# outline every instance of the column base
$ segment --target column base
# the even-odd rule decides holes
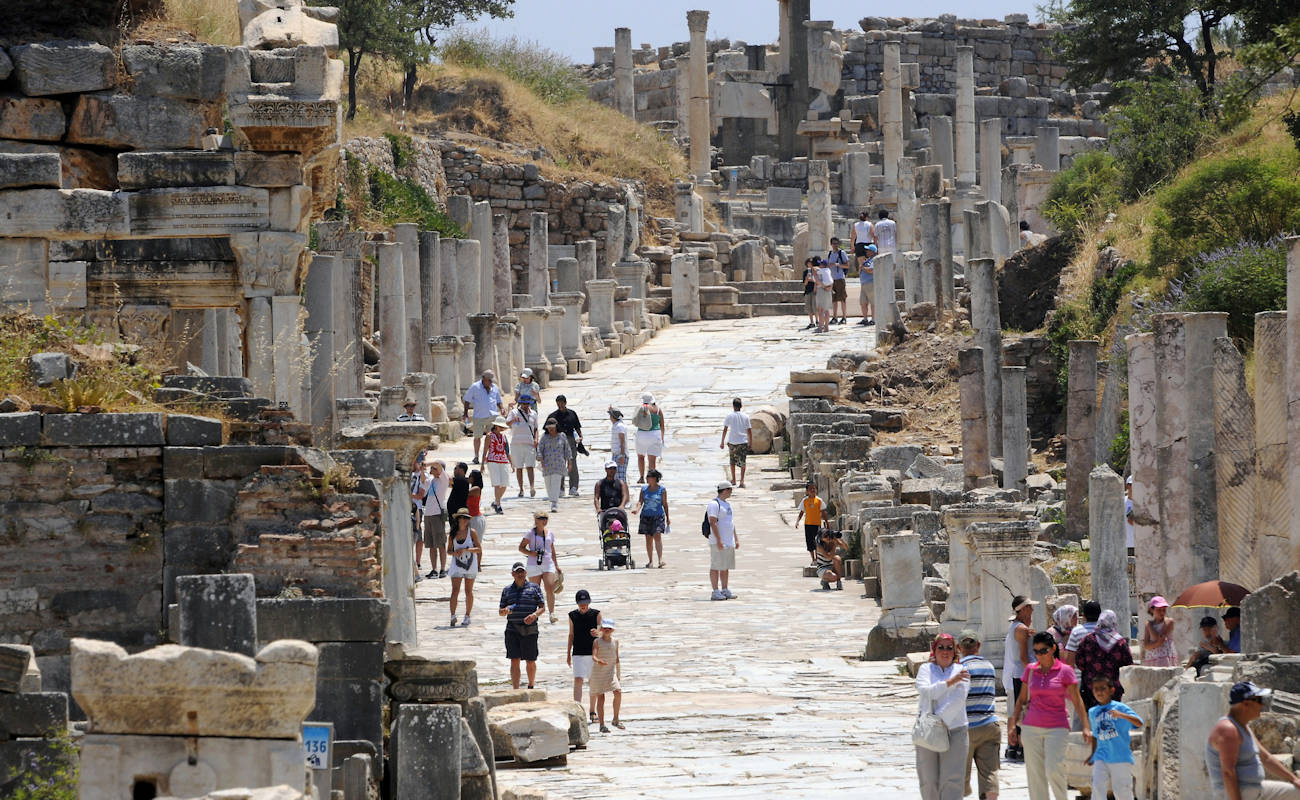
[[[550,380],[562,380],[566,378],[568,374],[567,360],[556,360],[551,362],[550,373]]]

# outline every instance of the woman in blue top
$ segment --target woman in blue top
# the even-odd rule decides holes
[[[647,556],[647,568],[653,564],[657,552],[659,569],[664,567],[662,548],[662,535],[668,530],[670,523],[668,502],[666,489],[660,485],[661,474],[658,470],[652,469],[646,475],[648,483],[641,490],[637,507],[631,510],[635,513],[640,512],[639,533],[645,537]]]

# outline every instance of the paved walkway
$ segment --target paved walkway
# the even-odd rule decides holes
[[[782,403],[790,368],[821,367],[833,351],[866,347],[865,329],[851,324],[814,337],[801,332],[794,316],[671,326],[635,354],[596,364],[592,372],[553,384],[542,402],[542,416],[554,409],[554,396],[562,392],[582,417],[591,456],[582,459],[581,499],[565,498],[550,519],[567,585],[557,604],[560,623],[542,626],[538,684],[556,698],[570,696],[573,683],[564,659],[568,613],[576,589],[588,588],[595,606],[617,622],[622,645],[625,731],[593,735],[588,750],[571,754],[567,768],[502,772],[503,781],[543,787],[562,798],[752,798],[757,790],[773,797],[917,798],[910,733],[916,695],[911,680],[899,676],[894,664],[857,661],[879,612],[876,602],[862,599],[860,584],[846,581],[844,592],[820,592],[816,580],[801,577],[806,555],[791,492],[768,490],[773,481],[790,479],[773,456],[750,457],[747,487],[732,496],[741,545],[731,585],[737,600],[710,602],[707,550],[698,530],[703,507],[724,475],[725,453],[718,449],[722,420],[737,395],[749,410]],[[646,389],[654,393],[667,414],[668,446],[663,466],[674,524],[665,541],[666,569],[597,571],[598,546],[590,494],[608,449],[609,425],[604,410],[611,402],[630,416]],[[546,507],[539,473],[537,499],[516,499],[514,486],[506,495],[505,516],[488,516],[486,568],[476,585],[476,607],[471,628],[448,628],[449,580],[425,580],[416,589],[422,649],[432,655],[476,658],[481,687],[509,686],[497,603],[533,511]],[[1023,768],[1004,773],[1004,800],[1024,798]],[[466,439],[437,451],[449,463],[471,457]],[[638,568],[645,563],[644,544],[633,536]],[[637,478],[634,459],[628,477]]]

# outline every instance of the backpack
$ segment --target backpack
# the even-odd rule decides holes
[[[652,414],[647,405],[643,403],[635,413],[632,420],[635,427],[640,431],[647,431],[651,430],[653,425]]]
[[[702,534],[705,539],[709,538],[712,532],[706,506],[705,514],[702,523]]]

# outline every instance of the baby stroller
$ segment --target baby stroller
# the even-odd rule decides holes
[[[631,569],[635,568],[631,555],[631,539],[627,528],[628,522],[626,512],[621,508],[611,508],[602,512],[599,517],[598,528],[600,535],[602,554],[597,566],[602,570],[611,570],[617,567]]]

